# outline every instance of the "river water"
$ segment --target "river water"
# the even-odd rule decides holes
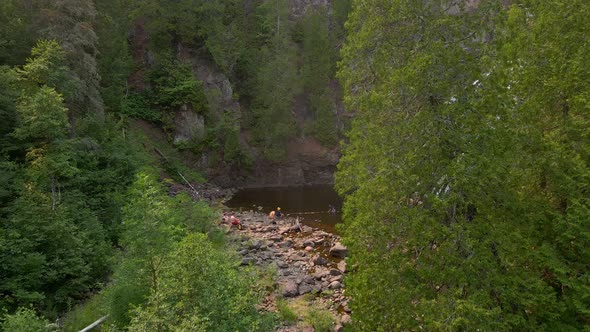
[[[342,200],[330,185],[316,185],[312,186],[284,187],[254,188],[248,188],[239,190],[225,205],[230,208],[236,210],[260,210],[267,214],[281,206],[281,211],[289,217],[299,217],[303,224],[318,228],[331,233],[337,233],[335,225],[342,221],[341,214]],[[330,204],[335,206],[337,211],[334,215],[328,212]]]

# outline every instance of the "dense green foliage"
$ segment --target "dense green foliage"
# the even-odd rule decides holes
[[[129,325],[131,331],[168,331],[180,326],[185,330],[225,331],[230,330],[248,331],[265,329],[260,326],[266,320],[254,309],[258,299],[252,288],[253,280],[242,272],[238,272],[235,259],[229,259],[220,232],[213,223],[215,217],[212,210],[203,202],[196,203],[185,194],[175,198],[166,195],[162,187],[155,180],[153,171],[139,173],[129,193],[129,202],[125,209],[121,244],[127,249],[115,273],[113,286],[106,291],[113,323],[120,327]]]
[[[162,264],[162,272],[158,279],[158,285],[150,295],[146,306],[138,309],[130,327],[130,331],[175,331],[179,329],[189,331],[269,331],[274,323],[272,319],[262,317],[257,311],[255,305],[259,300],[251,287],[254,282],[254,276],[248,277],[237,270],[237,262],[228,258],[226,253],[213,247],[205,235],[188,235]]]
[[[294,97],[298,92],[300,86],[296,63],[296,51],[294,43],[290,39],[290,24],[288,18],[288,1],[281,0],[279,1],[267,1],[258,8],[258,22],[261,33],[261,46],[256,55],[264,61],[258,65],[255,77],[255,88],[252,106],[252,119],[257,142],[263,147],[263,152],[266,157],[272,159],[284,159],[286,152],[284,147],[288,138],[295,134],[295,120],[292,112]]]
[[[67,67],[63,66],[64,54],[57,42],[40,40],[26,64],[5,74],[13,78],[6,93],[15,97],[14,104],[8,110],[14,119],[2,151],[5,194],[3,200],[1,236],[2,240],[2,279],[0,285],[3,294],[1,305],[5,310],[28,304],[34,305],[46,314],[54,314],[64,309],[74,299],[84,297],[109,270],[111,250],[108,239],[117,237],[113,226],[117,220],[116,204],[113,200],[117,191],[125,186],[125,176],[130,172],[124,147],[117,144],[115,137],[101,136],[69,137],[71,127],[68,118],[68,111],[61,93],[74,94],[67,79]],[[114,145],[123,156],[111,152]],[[89,121],[81,118],[79,124]]]
[[[95,1],[97,13],[95,25],[96,34],[99,40],[99,51],[96,56],[99,71],[101,76],[100,83],[100,91],[107,111],[115,112],[120,111],[122,107],[121,103],[129,93],[129,89],[127,80],[132,70],[132,61],[128,41],[128,31],[130,23],[129,15],[130,5],[128,0],[109,0],[107,1]]]
[[[209,116],[202,85],[193,75],[190,65],[170,55],[170,49],[161,51],[147,78],[150,88],[147,92],[129,91],[127,80],[133,69],[127,40],[132,2],[120,0],[90,1],[7,1],[0,3],[0,125],[0,326],[7,331],[53,331],[58,327],[49,323],[92,295],[97,296],[90,302],[97,312],[81,309],[74,311],[66,329],[74,330],[104,314],[110,314],[113,328],[150,329],[149,324],[176,329],[178,323],[190,330],[198,325],[211,330],[219,319],[228,323],[218,330],[269,330],[274,319],[259,314],[255,306],[259,299],[252,285],[255,274],[241,271],[223,243],[223,237],[214,225],[215,213],[203,202],[196,202],[183,193],[171,198],[158,182],[158,173],[177,177],[179,170],[192,182],[203,178],[183,165],[174,148],[136,135],[130,128],[127,116],[148,117],[164,123],[177,106],[188,105],[205,117]],[[238,132],[230,116],[220,118],[221,128],[231,134],[222,141],[230,156],[240,155]],[[203,30],[192,37],[193,46],[200,45],[200,38],[225,38]],[[172,316],[161,310],[179,301],[187,301]],[[216,59],[221,67],[231,71],[232,58]],[[150,154],[156,146],[170,157],[163,160]],[[183,289],[178,287],[178,276],[193,278]],[[211,41],[212,54],[228,55]],[[217,18],[209,12],[198,18],[212,17],[210,28],[216,27]],[[210,271],[208,279],[203,279],[193,271]],[[203,2],[204,11],[212,10],[211,2]]]
[[[19,310],[13,314],[9,315],[5,315],[0,324],[2,331],[11,332],[50,332],[57,331],[57,326],[56,326],[48,321],[38,317],[34,310],[25,308],[19,308]]]
[[[588,128],[590,48],[585,40],[589,26],[590,5],[583,1],[513,1],[510,6],[494,1],[464,2],[442,1],[355,1],[347,24],[348,34],[339,73],[345,88],[347,108],[357,111],[337,176],[337,187],[346,197],[344,235],[351,251],[352,274],[347,280],[356,329],[363,331],[424,330],[537,330],[558,331],[588,329],[590,300],[590,225]]]
[[[353,313],[354,329],[362,331],[539,330],[554,331],[587,330],[590,325],[590,133],[590,46],[588,42],[590,4],[584,0],[418,1],[337,0],[327,8],[310,7],[297,18],[287,0],[100,0],[4,0],[0,2],[0,286],[0,328],[9,331],[53,331],[56,327],[49,323],[92,295],[99,315],[110,314],[106,329],[140,331],[269,331],[276,322],[255,309],[261,297],[253,283],[258,276],[254,270],[240,269],[214,224],[215,211],[183,194],[168,196],[159,175],[203,181],[202,177],[186,168],[174,148],[129,131],[130,117],[151,121],[172,133],[178,113],[190,110],[206,123],[201,138],[182,147],[207,155],[210,166],[229,165],[239,170],[253,165],[247,143],[254,143],[265,158],[279,161],[287,156],[286,146],[293,138],[311,135],[328,147],[336,144],[344,127],[338,109],[337,62],[348,111],[356,113],[337,175],[337,187],[346,197],[344,235],[350,250],[350,276],[345,279]],[[311,311],[308,318],[317,330],[330,330],[332,323],[325,311]],[[339,55],[346,17],[347,41]],[[79,308],[85,317],[80,324],[97,318]],[[232,96],[222,102],[212,90]],[[152,156],[155,147],[170,157]],[[129,41],[134,39],[139,49],[130,50]],[[289,319],[288,307],[281,308],[283,317]]]
[[[302,70],[303,72],[304,89],[307,96],[307,106],[315,121],[311,122],[311,132],[323,143],[330,146],[336,144],[338,139],[338,132],[336,127],[334,110],[335,110],[334,100],[331,82],[335,75],[336,53],[336,49],[333,45],[332,37],[329,30],[327,14],[322,10],[308,12],[303,22],[303,44],[304,62]]]
[[[0,30],[0,64],[11,65],[17,65],[23,63],[35,41],[37,34],[31,23],[35,18],[31,9],[32,4],[17,0],[7,0],[0,3],[0,20],[3,26]]]

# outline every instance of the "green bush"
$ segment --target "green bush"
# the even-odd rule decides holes
[[[158,286],[149,297],[148,303],[135,311],[135,316],[129,328],[130,331],[176,331],[178,326],[190,327],[190,330],[203,331],[258,331],[269,330],[273,324],[272,317],[261,315],[254,306],[259,302],[259,295],[252,290],[253,280],[237,269],[234,259],[228,259],[226,251],[215,249],[205,234],[190,234],[179,244],[178,248],[163,261],[164,267],[158,281]]]
[[[42,318],[38,317],[34,310],[29,308],[23,308],[21,307],[12,315],[7,314],[2,318],[0,326],[4,332],[47,332],[58,331],[57,326]]]
[[[309,309],[305,322],[313,326],[316,332],[328,332],[332,331],[334,320],[332,314],[328,311],[324,309]]]
[[[63,322],[63,326],[61,330],[64,332],[77,332],[89,325],[106,314],[106,309],[104,305],[105,298],[103,293],[94,296],[86,302],[79,305],[66,315]]]
[[[161,120],[162,116],[161,112],[154,109],[150,106],[150,102],[145,93],[131,92],[127,97],[122,100],[121,111],[122,113],[134,118],[143,119],[152,122],[156,122]]]
[[[283,299],[279,299],[277,302],[277,309],[281,320],[290,324],[297,322],[298,318],[297,314],[290,308],[287,301]]]
[[[175,110],[185,104],[190,104],[197,113],[203,114],[207,114],[208,107],[202,84],[193,76],[192,69],[189,64],[180,62],[169,55],[162,55],[155,67],[150,73],[149,76],[153,89],[150,101],[153,106],[162,108],[166,110]]]

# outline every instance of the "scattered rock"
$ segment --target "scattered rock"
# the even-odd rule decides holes
[[[315,265],[327,265],[328,263],[327,259],[318,254],[314,256],[313,255],[312,261],[314,264]]]
[[[272,225],[262,213],[251,211],[235,215],[243,221],[251,220],[241,232],[234,229],[227,231],[236,235],[232,241],[241,257],[241,265],[257,265],[271,267],[277,270],[278,274],[279,296],[288,297],[295,297],[310,293],[317,293],[331,289],[329,291],[316,298],[337,317],[341,314],[350,312],[347,299],[343,294],[341,281],[347,265],[343,259],[335,264],[325,256],[346,257],[347,249],[339,241],[339,237],[313,228],[305,225],[293,225],[288,217]],[[333,330],[342,332],[344,322],[340,322]],[[269,308],[272,308],[273,299],[269,299]],[[290,230],[297,233],[288,234]],[[220,226],[228,228],[227,224]],[[296,331],[302,331],[300,326]],[[308,331],[314,331],[310,326]],[[304,233],[300,233],[300,226]],[[286,332],[292,330],[280,330]]]
[[[241,261],[241,265],[246,265],[255,264],[257,262],[256,258],[250,257],[243,257]]]
[[[272,236],[267,238],[269,241],[276,242],[282,241],[282,237],[277,235],[278,236]]]
[[[275,225],[271,225],[266,227],[262,230],[265,232],[271,232],[276,231],[278,230],[278,226]],[[283,238],[279,237],[279,240]]]
[[[325,241],[325,240],[321,238],[319,239],[314,240],[314,244],[317,245],[322,245]]]
[[[338,269],[332,269],[334,268],[330,269],[329,274],[330,272],[330,275],[334,276],[338,276],[342,274],[342,272]]]
[[[342,277],[342,275],[337,275],[339,276],[335,276],[329,280],[332,282],[333,281],[341,281]]]
[[[341,283],[338,281],[332,281],[329,285],[328,287],[331,289],[337,289],[341,288]]]
[[[301,285],[300,283],[298,290],[300,295],[301,295],[312,292],[313,291],[313,287],[306,283],[302,283]]]
[[[282,248],[288,248],[292,247],[293,243],[291,240],[288,240],[278,243],[278,246]]]
[[[306,261],[307,259],[306,257],[302,256],[301,256],[296,253],[297,254],[294,254],[288,257],[293,261]]]
[[[322,279],[323,278],[330,273],[326,270],[319,269],[321,270],[316,270],[316,271],[313,275],[314,278],[318,280]]]
[[[252,244],[250,244],[248,248],[251,250],[256,250],[260,248],[261,246],[261,241],[259,240],[254,241]]]

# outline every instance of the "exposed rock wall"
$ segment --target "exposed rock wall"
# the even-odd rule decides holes
[[[288,147],[289,154],[287,160],[281,163],[275,163],[260,161],[256,164],[251,177],[246,179],[244,185],[251,186],[282,186],[297,185],[326,184],[333,183],[333,175],[336,169],[336,165],[339,159],[339,149],[329,149],[324,147],[313,138],[303,138],[292,141]]]
[[[206,133],[205,120],[203,116],[194,111],[191,105],[183,105],[174,115],[174,143],[177,145],[188,142],[205,139]]]

